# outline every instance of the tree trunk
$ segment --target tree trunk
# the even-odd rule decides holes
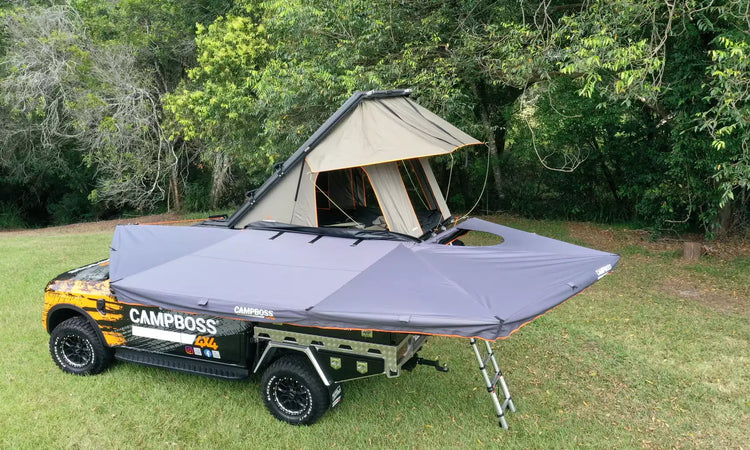
[[[231,164],[228,156],[221,152],[216,152],[214,161],[212,177],[211,198],[211,204],[212,208],[216,209],[229,181]]]
[[[179,175],[179,165],[176,161],[172,168],[170,177],[169,188],[172,200],[172,205],[174,210],[179,211],[183,208],[182,193],[180,188]],[[169,204],[168,207],[169,210]]]
[[[702,245],[698,242],[685,242],[683,246],[683,259],[690,261],[698,261],[702,254]]]
[[[524,91],[506,86],[498,89],[480,81],[473,85],[473,90],[477,99],[479,118],[483,127],[490,158],[490,162],[493,178],[493,183],[496,193],[499,197],[503,197],[503,177],[500,164],[500,159],[504,151],[506,127],[505,129],[506,120],[502,108],[515,102]]]
[[[495,134],[495,130],[493,130],[492,125],[486,112],[483,108],[480,107],[480,114],[487,138],[487,144],[490,157],[490,163],[492,171],[495,190],[498,196],[502,195],[502,174],[500,164],[500,156],[502,152],[498,147],[498,145]]]
[[[603,158],[600,162],[600,166],[606,182],[619,208],[621,206],[622,200],[618,192],[618,188],[612,173],[607,166]]]
[[[481,93],[479,88],[475,86],[475,92],[479,101],[478,107],[480,118],[485,133],[486,142],[490,156],[489,161],[492,171],[495,190],[499,197],[502,193],[502,172],[499,163],[499,157],[501,152],[498,148],[496,137],[496,131],[491,121],[488,106],[484,100],[485,96]]]
[[[733,202],[729,201],[720,209],[718,217],[718,221],[719,229],[717,235],[720,237],[724,237],[728,235],[730,227],[732,226],[733,212]]]

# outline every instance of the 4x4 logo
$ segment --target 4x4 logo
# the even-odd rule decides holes
[[[218,346],[215,341],[214,337],[204,336],[197,336],[193,345],[204,348],[208,348],[213,350],[217,350]]]

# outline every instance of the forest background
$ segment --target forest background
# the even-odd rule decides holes
[[[112,217],[129,212],[213,210],[235,206],[356,90],[412,88],[416,100],[487,144],[435,159],[436,174],[445,187],[450,182],[449,203],[455,211],[467,211],[479,199],[478,211],[504,211],[532,217],[635,223],[656,231],[699,231],[710,237],[750,233],[750,0],[533,1],[515,0],[297,0],[70,0],[65,2],[0,0],[0,228],[33,227]]]

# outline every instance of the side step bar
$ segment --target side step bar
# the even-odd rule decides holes
[[[115,350],[115,358],[119,360],[145,365],[175,370],[186,373],[197,374],[217,378],[231,380],[239,380],[246,379],[249,375],[249,371],[247,368],[212,362],[206,362],[196,359],[171,355],[160,354],[123,347],[120,347]]]

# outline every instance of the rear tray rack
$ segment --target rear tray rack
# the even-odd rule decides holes
[[[299,345],[305,347],[313,347],[319,350],[327,350],[346,354],[380,358],[384,359],[386,375],[390,378],[399,376],[401,367],[419,350],[427,339],[426,335],[410,335],[396,345],[381,344],[363,341],[331,337],[256,326],[255,331],[255,339]]]

